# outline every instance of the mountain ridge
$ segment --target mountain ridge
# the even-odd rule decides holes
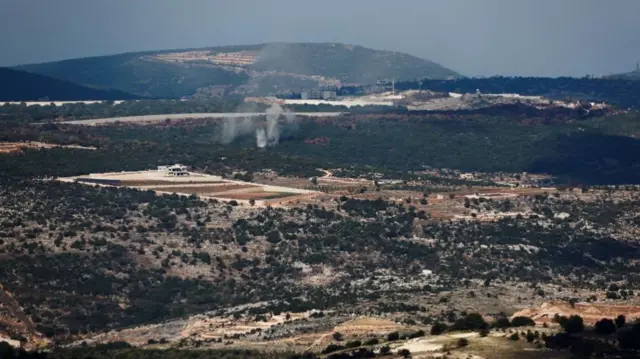
[[[20,65],[13,68],[56,78],[94,88],[113,88],[140,96],[171,98],[177,98],[196,94],[217,95],[223,93],[258,94],[268,94],[347,83],[370,84],[382,79],[410,80],[418,78],[444,79],[462,77],[458,73],[432,61],[400,52],[370,49],[362,46],[337,43],[297,43],[275,42],[262,44],[225,46],[121,53],[112,55],[87,57],[35,64]]]

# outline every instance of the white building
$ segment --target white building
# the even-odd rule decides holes
[[[163,173],[165,177],[166,176],[187,176],[190,174],[189,173],[186,166],[179,164],[175,164],[171,166],[158,166],[158,171]]]

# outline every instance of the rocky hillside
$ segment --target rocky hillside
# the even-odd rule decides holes
[[[131,53],[117,55],[75,59],[55,62],[19,66],[20,69],[96,88],[112,88],[143,96],[174,98],[196,94],[215,95],[226,93],[271,93],[344,83],[369,84],[381,80],[394,78],[399,81],[420,78],[442,79],[460,77],[457,73],[433,62],[403,53],[375,50],[357,46],[332,43],[272,43],[269,44]]]

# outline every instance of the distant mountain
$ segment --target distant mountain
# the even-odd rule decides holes
[[[60,79],[95,88],[112,88],[142,96],[173,98],[193,95],[208,96],[223,93],[243,93],[266,94],[345,83],[371,84],[379,80],[390,80],[394,78],[398,81],[420,78],[441,79],[461,77],[458,73],[433,62],[403,53],[369,49],[364,47],[333,43],[272,43],[268,44],[130,53],[116,55],[74,59],[47,63],[18,66],[19,69]]]
[[[115,100],[132,99],[137,97],[121,91],[115,90],[102,90],[90,88],[65,81],[37,74],[6,68],[0,67],[0,101],[33,101],[37,100],[56,101],[101,100]]]

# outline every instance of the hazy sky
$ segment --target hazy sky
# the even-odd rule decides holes
[[[567,75],[604,74],[631,70],[640,58],[640,0],[313,0],[0,0],[0,66],[133,51],[284,41],[340,42],[406,52],[438,62],[466,75]]]

